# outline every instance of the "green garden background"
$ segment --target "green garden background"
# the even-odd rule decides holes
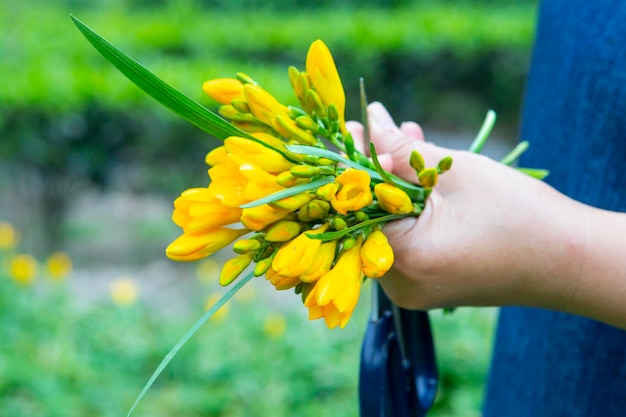
[[[368,1],[156,0],[32,0],[0,4],[0,318],[0,417],[123,416],[161,359],[223,289],[216,283],[220,263],[229,253],[195,264],[177,264],[166,259],[163,248],[179,234],[170,219],[172,201],[186,188],[208,185],[204,155],[219,142],[175,117],[127,81],[88,44],[68,18],[72,14],[175,87],[211,109],[218,107],[201,92],[202,81],[246,72],[284,103],[293,103],[287,73],[289,64],[303,69],[308,44],[322,38],[332,52],[347,93],[347,118],[359,119],[358,78],[364,78],[368,99],[384,102],[398,121],[414,120],[422,124],[428,140],[447,146],[468,147],[489,108],[496,110],[499,120],[485,153],[500,158],[515,142],[536,17],[536,1],[458,0]],[[135,416],[358,416],[357,388],[360,348],[369,310],[367,288],[347,329],[330,331],[320,322],[309,322],[297,296],[275,292],[261,277],[240,293],[183,348],[138,407]],[[429,416],[479,416],[497,311],[463,308],[449,315],[431,312],[441,379],[437,400]]]

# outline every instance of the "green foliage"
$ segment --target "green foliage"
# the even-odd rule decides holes
[[[0,414],[15,417],[123,416],[141,388],[163,357],[202,312],[205,296],[219,290],[216,283],[183,283],[190,288],[183,310],[155,304],[139,286],[140,299],[133,305],[114,305],[106,291],[87,304],[69,282],[53,282],[39,276],[33,286],[18,285],[9,278],[6,267],[11,254],[0,251],[0,356]],[[252,302],[238,296],[231,302],[229,315],[218,321],[211,320],[181,349],[137,408],[135,416],[283,416],[358,415],[357,389],[360,348],[368,312],[367,302],[361,302],[348,328],[330,332],[321,321],[307,322],[306,312],[292,294],[274,292],[261,277],[250,283],[257,296]],[[478,416],[491,341],[492,311],[459,310],[450,316],[432,312],[441,377],[440,392],[431,416]],[[271,314],[286,318],[286,331],[282,334],[266,330],[266,317]],[[368,300],[366,291],[361,300]]]

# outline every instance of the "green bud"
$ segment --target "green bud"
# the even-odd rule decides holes
[[[330,103],[328,106],[328,115],[329,121],[334,122],[338,122],[339,120],[339,112],[336,105],[334,103]]]
[[[345,238],[344,239],[342,243],[342,249],[345,250],[351,249],[356,244],[356,240],[353,236],[349,236]]]
[[[311,89],[309,89],[306,93],[305,97],[305,101],[310,109],[319,117],[326,117],[326,110],[322,100],[318,93]]]
[[[332,225],[334,229],[338,230],[342,230],[346,228],[347,226],[347,224],[345,220],[339,217],[335,217],[332,221]]]
[[[250,109],[247,102],[244,100],[233,100],[232,99],[231,104],[238,112],[243,113],[250,113]]]
[[[275,223],[269,227],[265,234],[265,240],[269,242],[285,242],[290,240],[299,235],[302,229],[302,224],[298,222],[281,220]]]
[[[437,168],[440,174],[446,172],[451,168],[453,161],[453,160],[451,156],[447,156],[445,157],[439,161]]]
[[[418,152],[418,151],[414,150],[411,152],[410,159],[410,165],[415,169],[418,174],[425,168],[425,164],[423,156]]]
[[[229,120],[235,122],[242,122],[259,123],[258,119],[249,113],[244,113],[240,112],[232,105],[223,105],[219,107],[218,112],[220,115]]]
[[[306,131],[300,128],[292,119],[279,115],[277,115],[274,119],[275,122],[273,127],[287,138],[294,140],[299,143],[306,145],[312,146],[316,145],[318,141],[313,135]]]
[[[295,118],[296,123],[300,128],[311,131],[314,133],[318,133],[321,129],[320,125],[313,120],[314,119],[307,115],[303,116],[300,116]]]
[[[261,247],[262,243],[257,239],[241,239],[233,243],[233,251],[239,254],[245,254],[250,252],[255,251]]]
[[[369,216],[364,212],[361,211],[357,211],[355,214],[355,220],[356,218],[357,222],[361,222],[369,220]]]
[[[253,271],[253,275],[256,277],[260,276],[266,273],[269,268],[270,268],[272,263],[273,257],[268,257],[257,262]]]
[[[300,208],[298,212],[298,219],[305,222],[324,218],[327,216],[330,209],[330,204],[326,201],[315,199]]]
[[[252,84],[257,85],[257,83],[251,77],[244,73],[240,72],[239,71],[236,75],[236,78],[243,84]]]
[[[295,177],[298,178],[310,178],[316,175],[319,175],[321,171],[319,167],[315,166],[305,165],[297,165],[293,167],[288,171]]]
[[[423,170],[418,174],[418,179],[421,186],[428,189],[432,188],[437,185],[438,179],[438,173],[436,168],[427,168]]]

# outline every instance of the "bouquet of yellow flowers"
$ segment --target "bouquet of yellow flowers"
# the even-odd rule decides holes
[[[363,280],[380,278],[391,268],[395,257],[382,229],[386,223],[409,216],[419,216],[439,176],[452,168],[452,158],[444,157],[435,167],[426,167],[422,156],[415,150],[408,157],[416,175],[414,184],[383,170],[373,145],[361,152],[346,127],[344,90],[331,53],[321,39],[312,43],[307,54],[304,72],[292,66],[287,72],[298,105],[284,105],[248,75],[239,72],[234,78],[220,78],[204,82],[202,90],[221,105],[217,115],[171,87],[72,16],[77,27],[99,52],[140,88],[177,114],[222,141],[223,145],[212,150],[205,156],[210,181],[207,187],[186,189],[174,202],[173,220],[183,233],[166,248],[167,257],[177,261],[197,261],[231,245],[235,255],[223,264],[219,283],[232,288],[203,315],[163,360],[131,408],[131,412],[170,360],[199,327],[237,291],[254,277],[264,276],[277,290],[292,290],[300,295],[311,320],[323,318],[329,328],[346,326],[358,301]],[[490,111],[470,150],[479,153],[493,125],[496,116]],[[528,145],[522,143],[501,161],[511,166]],[[525,170],[531,175],[542,179],[548,172],[542,170]],[[361,81],[361,108],[365,116],[366,99]],[[367,119],[364,115],[363,125],[367,129]]]

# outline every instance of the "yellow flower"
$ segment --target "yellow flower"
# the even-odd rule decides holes
[[[243,209],[240,220],[243,225],[250,230],[259,231],[271,224],[286,217],[291,212],[287,210],[279,209],[274,208],[267,204]]]
[[[413,204],[409,196],[402,190],[390,184],[384,183],[375,185],[374,190],[375,194],[381,208],[385,211],[392,214],[403,214],[410,213],[413,209]]]
[[[253,259],[254,253],[248,253],[237,256],[226,261],[221,271],[220,276],[220,285],[225,286],[229,285],[233,281],[247,268]]]
[[[301,232],[302,228],[302,224],[298,222],[286,220],[280,220],[268,228],[268,229],[265,233],[264,239],[268,242],[285,242],[290,240],[297,236]]]
[[[336,182],[341,184],[341,188],[331,199],[331,204],[336,211],[344,215],[351,211],[356,211],[371,204],[373,200],[370,188],[370,176],[366,171],[348,168],[340,175],[336,178]]]
[[[14,227],[10,223],[4,222],[0,222],[0,250],[6,249],[10,249],[16,246],[19,239],[18,234]]]
[[[394,261],[394,253],[386,237],[383,232],[379,230],[374,230],[367,238],[360,251],[360,255],[362,263],[362,268],[364,275],[370,278],[379,278],[385,274],[391,267]]]
[[[328,227],[327,223],[317,229],[305,231],[297,237],[283,245],[276,254],[272,263],[272,269],[281,275],[289,277],[296,277],[306,271],[313,262],[315,256],[321,245],[321,240],[309,238],[306,234],[318,234],[323,233]]]
[[[227,160],[227,152],[225,146],[219,146],[208,152],[205,158],[205,163],[210,166],[214,166]]]
[[[299,278],[296,276],[288,276],[282,275],[277,272],[271,267],[265,272],[266,279],[272,283],[277,290],[285,290],[293,288],[300,282]]]
[[[228,314],[230,309],[228,304],[226,303],[214,312],[210,319],[211,321],[216,323],[220,322],[224,320]],[[222,294],[215,293],[207,297],[205,304],[205,311],[208,311],[222,296]]]
[[[251,112],[255,117],[268,126],[273,126],[274,122],[276,116],[281,115],[289,117],[289,111],[287,107],[277,101],[273,96],[258,85],[250,84],[246,84],[243,89],[244,94]]]
[[[241,215],[242,210],[238,208],[225,207],[220,200],[212,195],[207,188],[193,188],[184,191],[174,202],[174,210],[172,216],[174,223],[183,229],[184,232],[190,234],[197,234],[217,228],[238,222]]]
[[[17,282],[24,285],[32,284],[37,272],[37,262],[33,256],[26,254],[17,254],[11,260],[9,266],[9,272],[11,277]]]
[[[124,306],[133,304],[136,300],[138,296],[138,292],[136,283],[132,280],[127,278],[119,278],[112,283],[110,287],[110,293],[112,301],[116,304]]]
[[[56,280],[60,280],[66,277],[72,270],[72,261],[68,254],[61,252],[53,252],[48,258],[46,263],[48,274],[52,279]]]
[[[339,259],[334,267],[320,278],[306,298],[304,305],[309,308],[309,319],[313,320],[323,317],[328,327],[333,328],[337,326],[343,327],[347,324],[358,301],[362,277],[360,251],[362,244],[362,237],[359,235],[354,246],[341,254]]]
[[[220,78],[207,81],[203,84],[203,89],[206,94],[214,100],[221,104],[230,104],[232,100],[242,100],[245,98],[243,92],[243,85],[239,80],[231,78]]]
[[[234,136],[225,139],[224,146],[229,154],[234,154],[258,166],[265,171],[269,173],[277,173],[290,170],[293,164],[284,158],[280,153],[252,140]]]
[[[314,198],[314,195],[307,192],[302,193],[280,199],[268,204],[274,207],[291,211],[295,211],[309,202]]]
[[[305,272],[300,275],[300,280],[307,283],[312,283],[318,280],[323,275],[329,271],[335,258],[335,254],[338,240],[333,240],[331,241],[322,243],[314,258],[312,263]]]
[[[336,106],[339,114],[339,121],[342,132],[346,132],[345,125],[345,95],[343,87],[332,56],[327,46],[320,40],[316,40],[311,45],[308,52],[306,60],[306,70],[312,86],[322,99],[323,103],[327,106],[332,103]]]
[[[166,254],[170,259],[178,261],[192,261],[201,259],[210,255],[218,250],[223,248],[228,245],[241,236],[249,232],[249,230],[245,229],[218,228],[198,235],[183,234],[171,243],[166,249]]]

